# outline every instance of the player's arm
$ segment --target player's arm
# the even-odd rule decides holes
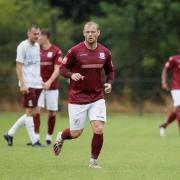
[[[47,81],[43,83],[43,88],[47,90],[49,89],[53,81],[59,76],[60,66],[60,65],[62,61],[62,54],[60,50],[56,53],[56,56],[54,58],[54,64],[55,62],[54,66],[54,70],[51,76]]]
[[[25,85],[23,79],[22,68],[23,64],[17,61],[16,64],[16,69],[17,75],[20,85],[20,92],[23,93],[28,93],[28,89]]]
[[[104,67],[105,72],[106,76],[106,83],[104,85],[105,89],[105,93],[111,93],[112,87],[112,83],[114,79],[114,71],[111,55],[109,51],[107,61],[105,62]]]
[[[20,85],[20,92],[23,93],[28,93],[28,89],[25,85],[23,78],[23,69],[22,71],[23,67],[24,59],[25,55],[25,51],[21,43],[17,48],[17,52],[16,63],[16,71],[17,75]]]
[[[62,63],[60,67],[60,74],[65,77],[68,78],[69,78],[75,81],[79,81],[80,79],[82,80],[84,79],[84,75],[83,77],[80,73],[72,73],[70,70],[73,65],[75,61],[75,59],[72,51],[70,49],[67,54],[62,61]]]
[[[54,70],[51,76],[47,81],[43,83],[43,88],[47,90],[49,89],[52,83],[59,75],[59,71],[60,65],[55,64],[54,66]]]
[[[169,62],[167,62],[164,67],[162,71],[161,78],[161,83],[162,89],[169,91],[170,89],[170,88],[167,82],[167,78],[168,72]]]

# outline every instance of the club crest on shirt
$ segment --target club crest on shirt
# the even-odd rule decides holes
[[[48,58],[52,58],[53,56],[53,52],[48,52],[47,55]]]
[[[105,53],[104,52],[100,52],[99,54],[99,58],[104,60],[105,58]]]

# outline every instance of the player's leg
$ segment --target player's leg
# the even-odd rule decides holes
[[[39,141],[40,141],[40,123],[41,125],[40,116],[41,108],[44,108],[45,106],[45,90],[42,90],[38,99],[36,110],[34,117],[34,127],[35,133]]]
[[[40,128],[40,114],[41,108],[40,107],[36,107],[36,109],[34,109],[34,114],[33,112],[34,116],[33,114],[34,129],[37,140],[40,141],[40,136],[39,132]],[[25,145],[31,146],[32,144],[31,140],[30,142],[29,142]]]
[[[41,109],[42,108],[38,107],[38,112],[34,115],[33,119],[34,123],[34,127],[35,133],[38,139],[39,141],[40,139],[40,123],[41,125],[40,117],[40,113]]]
[[[179,135],[180,133],[180,106],[177,106],[176,109],[177,118],[177,122],[179,130]]]
[[[26,114],[25,114],[21,116],[15,123],[8,131],[8,132],[4,134],[4,137],[10,147],[11,146],[13,145],[13,138],[15,134],[18,130],[20,128],[24,125],[25,125],[25,122]]]
[[[168,116],[164,123],[160,125],[160,135],[163,136],[165,135],[165,131],[169,124],[171,124],[174,120],[175,122],[176,116],[176,111],[172,111]]]
[[[49,111],[48,122],[47,121],[48,131],[46,137],[46,142],[48,145],[51,144],[52,140],[52,136],[53,134],[56,121],[56,112],[58,111],[58,107],[59,91],[57,90],[46,90],[45,95],[46,109]]]
[[[89,116],[93,132],[93,135],[91,145],[91,156],[89,164],[89,167],[96,168],[102,168],[98,165],[97,160],[98,158],[102,148],[103,144],[103,134],[104,126],[106,119],[106,107],[104,99],[101,99],[92,104],[91,108],[89,110]]]
[[[25,99],[24,103],[24,107],[26,107],[26,113],[27,117],[26,115],[25,125],[30,139],[32,143],[32,146],[35,147],[39,147],[42,145],[39,142],[39,140],[35,133],[34,128],[34,117],[36,114],[38,110],[37,109],[37,105],[39,97],[41,93],[41,89],[29,89],[29,93]]]
[[[50,145],[52,141],[52,136],[53,134],[56,121],[56,111],[49,111],[48,122],[47,121],[48,131],[46,136],[46,140],[45,138],[47,144]]]
[[[179,133],[180,131],[180,90],[171,90],[171,94],[173,99],[174,105],[174,106],[176,109],[176,117],[179,129]]]
[[[78,138],[82,133],[84,129],[86,123],[87,113],[87,105],[83,105],[69,104],[68,106],[69,118],[70,124],[70,128],[67,128],[63,130],[64,131],[58,133],[56,140],[56,142],[53,147],[53,148],[55,155],[59,155],[59,154],[61,151],[62,146],[65,140],[68,140]]]

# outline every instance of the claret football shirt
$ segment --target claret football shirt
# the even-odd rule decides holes
[[[102,70],[104,70],[107,78],[106,82],[111,84],[114,78],[114,71],[111,56],[111,54],[109,50],[99,43],[98,42],[97,48],[93,50],[89,49],[85,46],[84,42],[81,42],[75,46],[70,49],[65,57],[62,62],[62,64],[60,70],[61,74],[66,77],[71,77],[72,73],[80,73],[85,78],[76,82],[77,81],[70,80],[69,103],[76,104],[86,104],[94,102],[100,99],[104,98],[103,93]]]
[[[171,88],[174,89],[180,89],[180,55],[174,55],[176,56],[171,56],[167,62],[166,61],[165,67],[168,69],[166,70],[172,71],[172,81]]]
[[[61,63],[62,57],[62,53],[60,49],[56,46],[52,44],[50,48],[46,50],[41,48],[40,52],[41,62],[41,76],[43,80],[43,82],[46,82],[51,76],[54,71],[54,65],[60,65]],[[58,82],[56,78],[52,83],[50,89],[51,90],[57,89],[58,87]]]

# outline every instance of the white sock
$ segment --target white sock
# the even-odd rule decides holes
[[[63,141],[62,136],[61,138],[62,132],[60,132],[57,134],[56,141],[60,142]]]
[[[46,140],[48,140],[52,141],[52,135],[48,134],[46,136]]]
[[[24,125],[25,125],[26,114],[25,114],[21,116],[10,129],[8,132],[9,137],[10,136],[14,136],[18,129]]]
[[[35,133],[37,140],[41,141],[40,140],[40,134],[36,133]]]
[[[90,162],[92,163],[96,163],[97,161],[97,159],[90,158]]]
[[[30,139],[32,143],[33,144],[38,141],[37,137],[34,130],[34,124],[33,117],[31,116],[27,116],[25,122],[26,128]]]

